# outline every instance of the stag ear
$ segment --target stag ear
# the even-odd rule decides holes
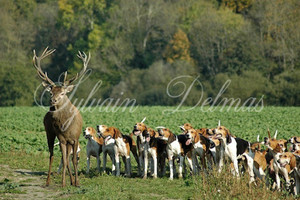
[[[70,85],[65,87],[65,92],[68,93],[72,91],[74,87],[74,85]]]
[[[52,85],[50,85],[47,83],[43,81],[42,84],[46,91],[49,92],[51,91],[52,87]]]

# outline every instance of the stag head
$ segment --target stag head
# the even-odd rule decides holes
[[[33,64],[38,74],[43,81],[42,84],[50,94],[51,96],[51,104],[52,106],[61,105],[65,102],[66,98],[68,98],[66,94],[72,91],[74,87],[75,86],[71,84],[82,76],[85,72],[87,68],[88,63],[90,59],[90,54],[89,52],[88,56],[83,52],[78,51],[77,57],[78,56],[83,62],[83,68],[80,73],[68,80],[67,79],[67,70],[64,74],[64,79],[63,84],[56,84],[47,76],[47,72],[44,73],[41,68],[41,60],[50,55],[56,50],[54,49],[48,50],[48,46],[43,52],[41,56],[37,57],[35,50],[32,52],[34,53],[33,60]]]

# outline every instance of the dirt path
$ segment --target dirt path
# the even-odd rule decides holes
[[[29,170],[23,169],[12,169],[7,165],[0,165],[0,199],[55,199],[62,196],[62,194],[57,186],[44,187],[46,177],[46,173],[42,172],[34,172]]]

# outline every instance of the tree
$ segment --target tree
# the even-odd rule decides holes
[[[190,43],[188,38],[186,34],[180,29],[174,34],[172,41],[171,39],[166,49],[165,54],[165,58],[169,63],[173,63],[176,60],[184,60],[190,63],[193,63],[192,59],[190,56]]]

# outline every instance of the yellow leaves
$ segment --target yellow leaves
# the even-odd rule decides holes
[[[72,23],[74,20],[74,12],[72,4],[71,3],[70,5],[68,0],[59,0],[58,3],[59,9],[61,16],[61,20],[60,20],[63,26],[68,29],[70,28]]]
[[[88,43],[89,49],[96,49],[100,46],[101,42],[101,38],[102,38],[104,34],[102,30],[99,28],[101,27],[95,24],[93,27],[93,29],[88,35]]]
[[[174,35],[172,40],[169,43],[169,44],[166,49],[165,54],[164,56],[169,63],[173,63],[176,60],[184,60],[188,62],[192,63],[192,58],[190,57],[190,53],[189,51],[190,47],[190,43],[186,34],[186,33],[179,29]]]

